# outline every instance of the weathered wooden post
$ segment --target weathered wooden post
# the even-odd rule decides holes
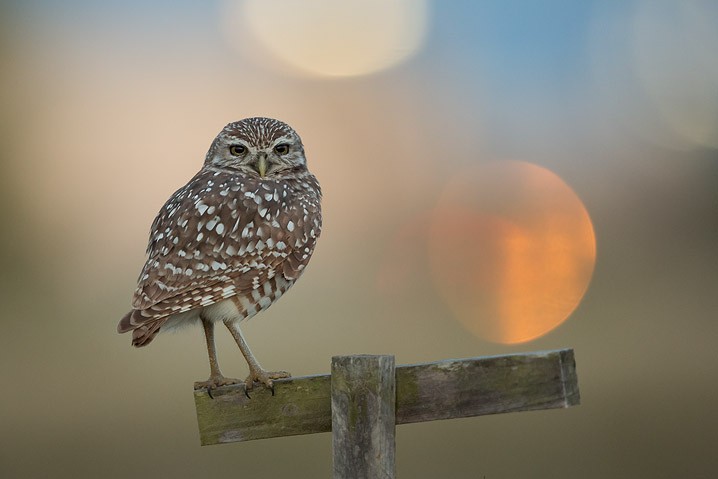
[[[394,474],[394,424],[401,424],[502,413],[569,407],[579,404],[580,400],[573,350],[565,349],[498,356],[443,360],[430,363],[395,366],[393,356],[350,356],[333,358],[331,375],[321,375],[275,380],[274,395],[266,389],[253,390],[251,399],[246,395],[243,384],[221,387],[210,396],[205,391],[195,391],[195,402],[202,446],[206,445],[310,433],[333,432],[335,478],[392,478]]]
[[[331,394],[333,448],[333,470],[335,479],[358,479],[362,478],[383,479],[393,479],[395,474],[395,362],[393,356],[356,355],[332,357]]]

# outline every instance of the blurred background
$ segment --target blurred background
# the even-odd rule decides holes
[[[331,434],[303,436],[200,448],[192,384],[208,376],[206,352],[201,328],[158,337],[149,348],[135,349],[114,328],[129,307],[152,219],[168,196],[198,171],[210,142],[226,123],[250,116],[271,116],[288,122],[302,135],[311,168],[324,186],[324,232],[308,272],[286,297],[243,329],[265,367],[291,370],[294,376],[329,372],[331,356],[357,353],[394,354],[398,364],[568,347],[575,348],[582,404],[574,408],[400,426],[396,442],[399,478],[626,477],[714,477],[718,464],[718,383],[718,320],[718,3],[710,1],[302,1],[17,1],[0,2],[0,300],[3,309],[0,339],[0,477],[215,477],[221,475],[315,478],[331,475]],[[247,368],[229,334],[219,334],[219,354],[224,373],[244,378]]]

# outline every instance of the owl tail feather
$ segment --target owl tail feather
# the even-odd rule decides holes
[[[136,326],[132,324],[131,318],[133,314],[137,310],[132,310],[123,317],[118,324],[117,329],[117,333],[124,333],[133,330]]]
[[[132,345],[138,347],[147,346],[159,332],[162,325],[165,321],[165,318],[152,321],[147,321],[148,318],[143,316],[140,310],[132,310],[123,317],[120,321],[117,328],[118,333],[123,333],[132,331]]]
[[[159,320],[141,326],[132,331],[132,345],[136,347],[140,347],[148,345],[160,331],[160,327],[165,321]]]

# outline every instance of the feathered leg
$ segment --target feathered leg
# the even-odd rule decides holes
[[[249,367],[250,373],[245,380],[245,386],[247,391],[251,390],[254,386],[256,382],[263,384],[268,388],[273,390],[273,379],[288,378],[292,375],[285,371],[267,371],[262,368],[254,356],[249,346],[244,338],[239,325],[239,321],[225,323],[230,331],[247,362]]]
[[[214,323],[200,316],[203,326],[206,339],[206,343],[208,352],[210,368],[210,376],[207,381],[195,382],[194,389],[207,389],[210,391],[220,386],[239,383],[238,379],[224,377],[221,372],[218,363],[214,338]]]

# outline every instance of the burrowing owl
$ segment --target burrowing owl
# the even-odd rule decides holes
[[[214,322],[223,322],[232,334],[248,363],[250,374],[244,382],[249,390],[258,382],[272,388],[272,379],[289,377],[289,373],[265,371],[254,357],[240,330],[240,321],[251,317],[270,306],[300,277],[312,254],[321,230],[320,189],[317,179],[308,171],[301,138],[287,124],[269,118],[249,118],[226,125],[210,146],[201,170],[166,202],[152,224],[145,265],[140,275],[132,303],[133,310],[122,318],[118,326],[119,333],[132,331],[132,344],[139,347],[149,344],[159,331],[189,323],[202,322],[209,356],[210,374],[209,380],[195,383],[195,388],[211,389],[238,381],[223,376],[218,365],[214,341]]]

